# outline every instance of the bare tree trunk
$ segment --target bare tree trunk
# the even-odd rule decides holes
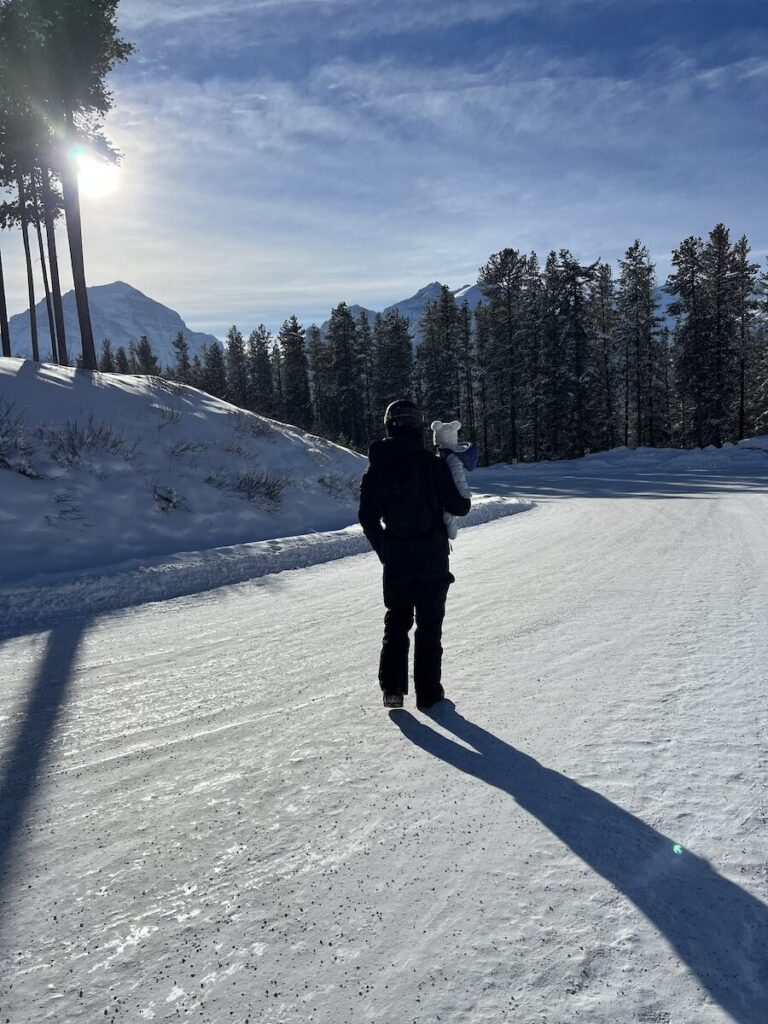
[[[2,261],[2,255],[0,251],[0,336],[2,343],[2,355],[6,357],[11,357],[11,349],[9,328],[7,310]]]
[[[84,265],[79,191],[76,171],[69,158],[65,157],[62,162],[61,176],[66,223],[76,301],[82,344],[83,366],[86,370],[97,371],[97,362],[90,317]],[[67,112],[65,116],[69,138],[73,137],[73,128],[71,112]]]
[[[59,361],[61,365],[68,365],[69,361],[66,343],[62,298],[58,266],[57,243],[56,245],[53,195],[50,184],[51,169],[44,166],[42,170],[43,208],[48,248],[54,311],[58,348]]]
[[[17,180],[20,220],[24,247],[28,286],[30,322],[32,349],[32,358],[35,362],[39,362],[39,353],[37,323],[35,305],[35,296],[29,237],[27,220],[26,195],[22,173],[18,173]]]
[[[38,243],[48,318],[52,360],[55,364],[59,362],[57,341],[46,260],[40,220],[39,200],[33,171],[30,176],[30,185],[35,226]]]

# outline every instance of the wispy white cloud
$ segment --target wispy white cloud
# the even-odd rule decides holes
[[[113,199],[84,207],[88,266],[93,284],[121,278],[179,309],[193,326],[222,333],[233,320],[246,329],[263,320],[274,327],[292,311],[307,321],[323,319],[341,298],[380,308],[437,277],[457,286],[471,281],[486,255],[508,244],[540,251],[565,245],[585,259],[616,256],[638,235],[656,252],[666,253],[686,235],[707,231],[718,219],[752,235],[758,249],[768,246],[753,210],[763,189],[761,167],[738,120],[759,109],[768,69],[762,56],[740,56],[716,66],[665,44],[648,51],[634,72],[607,72],[596,60],[570,57],[544,46],[499,48],[492,60],[439,65],[408,56],[325,59],[293,79],[250,66],[226,77],[160,70],[150,62],[120,76],[108,131],[125,155],[122,188]],[[157,15],[197,24],[207,6],[202,2],[154,5],[132,0],[124,8],[145,25]],[[249,14],[321,7],[347,14],[345,31],[357,31],[349,0],[310,4],[303,0],[280,0],[280,5],[247,3]],[[462,7],[490,18],[510,5],[488,1],[487,5],[425,4],[418,16],[462,17]],[[24,305],[21,262],[12,251],[7,264],[14,308]],[[237,16],[239,0],[216,6]],[[396,0],[392,17],[407,9]],[[376,3],[357,7],[385,11]]]

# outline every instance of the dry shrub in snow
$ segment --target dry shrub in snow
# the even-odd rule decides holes
[[[35,451],[33,444],[25,437],[24,424],[22,415],[16,412],[15,406],[13,402],[0,401],[0,469],[8,469],[32,477],[37,476],[31,468],[29,462]]]
[[[46,446],[52,459],[64,465],[74,465],[80,462],[84,454],[92,454],[98,451],[104,451],[130,461],[134,458],[140,439],[129,440],[115,432],[109,424],[102,422],[97,422],[91,414],[85,423],[72,419],[54,425],[41,425],[36,428],[36,435]]]
[[[247,435],[256,438],[260,438],[268,436],[273,433],[273,429],[267,421],[253,413],[238,410],[238,411],[230,414],[233,431],[237,435]]]
[[[219,489],[242,495],[255,504],[267,506],[274,506],[278,504],[282,496],[283,490],[292,483],[292,477],[261,470],[249,470],[239,475],[231,476],[219,470],[214,470],[207,478],[206,483]]]
[[[360,481],[356,478],[335,474],[327,474],[318,478],[318,482],[326,489],[331,497],[337,500],[353,500],[359,498],[360,485]]]

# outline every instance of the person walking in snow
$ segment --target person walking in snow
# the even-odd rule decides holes
[[[441,634],[448,588],[454,579],[449,569],[449,540],[443,516],[445,512],[464,517],[471,508],[470,498],[459,493],[447,463],[424,448],[424,427],[420,410],[410,400],[398,400],[388,405],[384,420],[386,438],[370,445],[369,466],[362,479],[358,519],[369,542],[383,564],[384,632],[379,667],[379,679],[385,707],[403,707],[403,697],[408,691],[409,632],[415,620],[414,657],[414,685],[418,709],[426,710],[445,697],[441,682]]]

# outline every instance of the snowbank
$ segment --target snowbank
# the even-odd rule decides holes
[[[359,482],[368,459],[299,429],[246,412],[194,389],[147,377],[94,374],[14,359],[0,359],[0,628],[4,633],[20,626],[46,625],[65,615],[96,612],[175,597],[368,551],[369,547],[356,522]],[[506,495],[475,496],[475,506],[464,524],[475,525],[532,507]]]
[[[362,456],[293,427],[245,412],[192,388],[152,378],[88,373],[13,359],[0,359],[0,582],[5,583],[55,571],[78,571],[141,558],[343,528],[355,520],[359,481],[367,462]]]

